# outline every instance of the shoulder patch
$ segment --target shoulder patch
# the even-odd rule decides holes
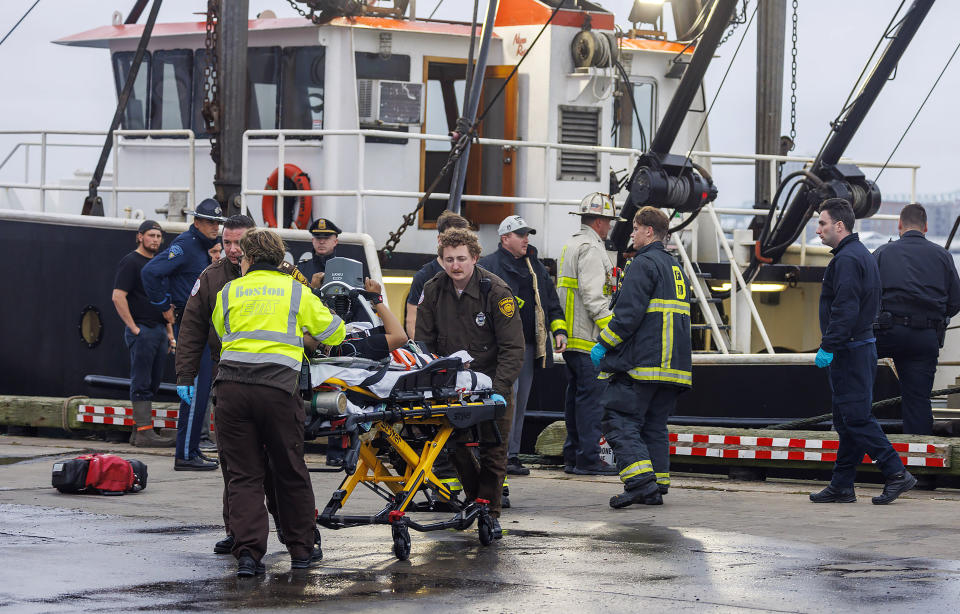
[[[197,293],[200,287],[200,278],[198,278],[195,283],[192,289],[190,295],[194,297]]]
[[[418,305],[423,303],[424,297],[425,292],[421,292],[420,296],[418,300]]]
[[[179,256],[183,255],[183,249],[178,245],[173,245],[169,248],[168,259],[173,259]]]
[[[502,298],[498,303],[498,307],[501,312],[505,317],[510,318],[514,316],[516,309],[516,304],[513,297]]]

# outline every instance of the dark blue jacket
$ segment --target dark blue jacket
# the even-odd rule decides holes
[[[875,258],[860,241],[857,232],[846,237],[831,251],[834,255],[824,274],[819,305],[819,318],[822,337],[821,348],[832,353],[844,348],[851,342],[867,340],[874,337],[873,324],[879,312],[881,288],[880,275]]]
[[[927,240],[921,231],[911,230],[904,233],[899,240],[890,242],[877,248],[873,254],[879,267],[882,287],[881,305],[883,310],[899,316],[910,316],[940,320],[947,319],[960,312],[960,282],[952,256],[942,247]]]
[[[187,231],[176,237],[169,247],[161,251],[142,268],[141,277],[146,295],[152,304],[165,311],[172,304],[179,309],[184,308],[194,285],[203,271],[211,262],[208,251],[216,242],[216,239],[208,239],[192,224]]]
[[[626,268],[620,289],[612,300],[613,317],[599,335],[598,342],[609,350],[600,363],[600,379],[608,379],[612,374],[622,373],[644,383],[675,385],[684,388],[692,386],[692,357],[689,298],[687,280],[675,258],[666,251],[662,242],[656,241],[641,248]]]
[[[526,262],[528,258],[536,275],[541,305],[544,312],[545,326],[549,332],[546,344],[546,351],[544,367],[552,366],[553,347],[550,342],[549,336],[559,334],[567,335],[565,318],[555,286],[544,265],[539,259],[536,248],[529,244],[524,258],[517,258],[500,246],[495,252],[480,259],[479,265],[499,277],[508,284],[515,296],[519,299],[526,294],[530,294],[532,300],[532,279]],[[535,300],[518,301],[521,320],[532,319],[535,323]],[[525,339],[526,343],[531,344],[535,343],[535,339]],[[525,335],[528,329],[525,325]]]

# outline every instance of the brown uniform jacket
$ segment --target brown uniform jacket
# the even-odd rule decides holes
[[[211,317],[216,304],[218,294],[229,281],[240,277],[240,267],[231,263],[228,258],[224,257],[210,265],[203,271],[193,287],[181,320],[177,344],[175,365],[178,385],[192,385],[199,369],[204,346],[209,344],[215,371],[219,359],[221,343],[211,323]],[[281,272],[291,275],[305,285],[309,285],[305,277],[293,266],[284,261],[278,268]]]
[[[463,293],[459,297],[451,280],[443,270],[425,284],[422,297],[418,306],[415,340],[426,344],[429,350],[440,355],[448,355],[464,349],[474,358],[471,368],[492,377],[494,391],[507,397],[520,372],[524,357],[524,336],[513,293],[505,282],[485,269],[477,266]],[[481,290],[481,278],[485,287],[489,283],[489,290]]]

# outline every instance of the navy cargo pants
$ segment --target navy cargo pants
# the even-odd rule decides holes
[[[876,373],[877,351],[875,343],[869,342],[837,351],[828,372],[832,395],[834,427],[839,436],[839,445],[831,485],[837,489],[853,489],[856,470],[866,454],[876,463],[884,476],[889,477],[904,470],[900,457],[893,448],[871,411],[873,388]]]
[[[679,388],[671,385],[638,382],[623,374],[616,374],[609,380],[601,398],[603,409],[602,429],[613,450],[620,478],[626,490],[640,490],[652,492],[660,484],[669,486],[669,448],[667,419],[675,409]]]
[[[565,420],[567,435],[563,449],[564,464],[571,467],[590,468],[596,467],[601,462],[599,457],[603,408],[599,401],[603,390],[603,383],[597,379],[599,372],[592,362],[589,354],[575,351],[565,351],[563,355],[568,373],[568,383],[565,402]]]
[[[879,356],[893,358],[901,388],[903,433],[932,435],[933,420],[930,395],[933,386],[940,348],[938,334],[934,328],[917,329],[895,324],[890,328],[877,332],[877,350]]]
[[[199,444],[203,429],[203,423],[207,415],[206,409],[210,395],[212,383],[213,367],[209,345],[205,345],[201,359],[198,375],[194,380],[195,391],[192,403],[187,403],[181,400],[178,414],[175,456],[181,459],[187,460],[200,455]],[[179,337],[179,325],[175,332]]]

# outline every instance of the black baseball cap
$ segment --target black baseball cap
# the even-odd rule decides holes
[[[138,233],[144,233],[150,230],[157,230],[162,232],[162,227],[158,222],[151,220],[144,220],[140,225],[138,229]]]
[[[333,222],[325,218],[319,218],[313,222],[309,228],[309,231],[315,236],[321,236],[331,234],[338,235],[342,233],[342,230]]]

